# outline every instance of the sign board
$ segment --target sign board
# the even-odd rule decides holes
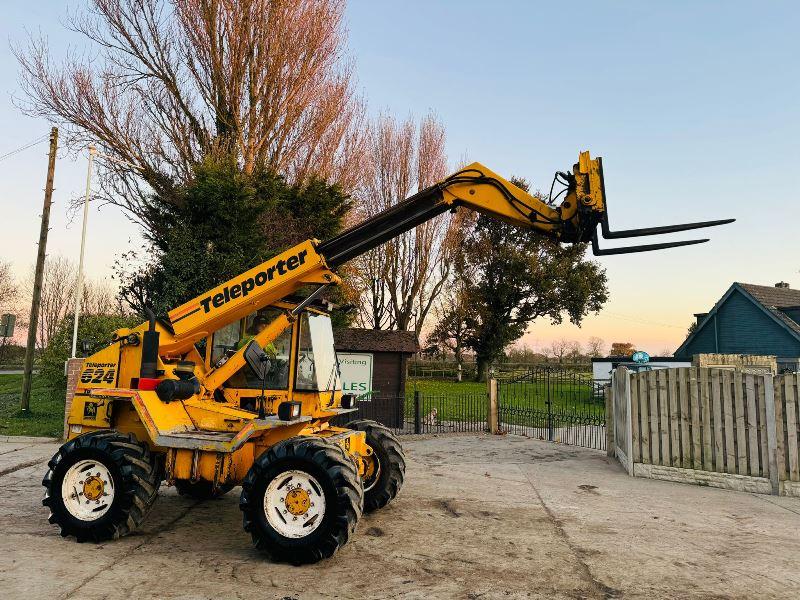
[[[346,394],[353,394],[359,397],[369,397],[372,391],[373,355],[365,353],[337,353],[341,373],[342,385],[342,391]]]
[[[16,316],[12,314],[3,314],[0,318],[0,337],[4,337],[8,338],[13,337],[14,333]]]

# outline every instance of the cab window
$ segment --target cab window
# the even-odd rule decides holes
[[[213,365],[224,356],[230,356],[245,346],[259,333],[281,314],[279,310],[270,308],[252,313],[243,320],[230,325],[217,331],[214,336],[212,359]],[[267,378],[263,383],[266,390],[284,390],[288,388],[292,328],[288,327],[271,343],[264,348],[270,359],[271,366]],[[246,363],[242,368],[226,381],[226,387],[242,389],[261,389],[262,381]]]
[[[228,357],[236,352],[238,343],[241,338],[241,321],[236,321],[216,331],[213,336],[211,359],[211,364],[218,367],[223,357]]]
[[[326,391],[336,389],[340,381],[339,370],[334,348],[334,342],[330,320],[328,316],[305,312],[301,314],[296,373],[295,389],[300,390]]]

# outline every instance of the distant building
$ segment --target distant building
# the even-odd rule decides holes
[[[611,356],[607,357],[597,357],[591,359],[592,363],[593,379],[596,381],[601,381],[610,380],[612,371],[620,366],[624,366],[633,372],[637,372],[645,370],[655,370],[669,368],[674,368],[687,367],[691,366],[691,360],[681,358],[669,357],[650,357],[650,360],[646,363],[641,364],[633,362],[631,356]]]
[[[742,283],[734,283],[708,313],[696,313],[696,327],[675,353],[675,357],[689,360],[693,355],[709,353],[777,356],[777,370],[797,371],[800,364],[800,290],[791,289],[787,283],[781,282],[772,287]]]

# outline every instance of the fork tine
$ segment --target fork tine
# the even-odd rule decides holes
[[[614,231],[611,230],[608,221],[608,215],[606,211],[601,218],[601,225],[603,238],[608,239],[618,239],[672,233],[702,228],[727,224],[736,221],[733,218],[691,223],[677,224],[673,225]]]
[[[692,245],[704,243],[709,241],[709,239],[701,239],[651,244],[632,246],[617,248],[610,248],[604,249],[600,248],[596,230],[592,238],[592,246],[593,254],[597,256],[602,256],[646,252]]]

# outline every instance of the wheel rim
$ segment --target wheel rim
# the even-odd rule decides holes
[[[113,479],[107,467],[99,461],[93,460],[82,460],[69,467],[64,477],[62,485],[62,500],[65,507],[72,516],[83,521],[93,521],[101,517],[108,512],[113,502],[115,493]]]
[[[364,491],[367,492],[374,488],[380,478],[381,470],[381,465],[376,453],[374,451],[364,458],[365,468],[365,472],[363,478],[362,477]]]
[[[270,526],[281,535],[288,538],[301,538],[309,535],[319,527],[325,515],[325,500],[322,488],[318,481],[308,473],[298,470],[289,470],[279,474],[268,484],[264,497],[264,511]]]

